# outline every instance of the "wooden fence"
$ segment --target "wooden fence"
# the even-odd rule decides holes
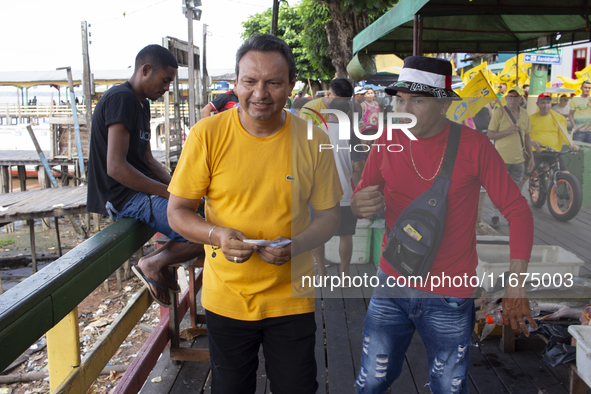
[[[11,119],[19,118],[30,120],[32,118],[36,119],[45,118],[52,116],[71,116],[71,107],[68,105],[23,105],[20,106],[5,104],[0,106],[0,119],[4,125],[11,124]],[[154,102],[150,104],[151,116],[152,118],[164,116],[164,102]],[[179,108],[181,115],[188,116],[188,103],[182,103]],[[77,110],[80,115],[86,113],[86,107],[79,103]],[[174,110],[171,104],[170,109],[171,116],[174,116]],[[93,104],[93,112],[95,105]]]
[[[78,348],[78,323],[77,306],[84,299],[139,249],[154,234],[154,230],[136,221],[129,219],[122,219],[104,229],[63,256],[39,272],[28,278],[0,296],[0,371],[4,369],[47,332],[48,340],[48,355],[50,367],[50,384],[54,393],[78,393],[85,392],[153,301],[145,287],[133,297],[125,309],[111,326],[102,340],[98,342],[82,363],[60,374],[58,379],[52,380],[52,363],[59,364],[60,360],[56,361],[55,352],[50,351],[50,336],[54,337],[54,347],[67,348],[69,343]],[[58,335],[49,333],[64,325],[71,330],[71,335],[63,335],[64,330]],[[144,381],[151,366],[144,375]],[[79,361],[79,348],[77,355]]]

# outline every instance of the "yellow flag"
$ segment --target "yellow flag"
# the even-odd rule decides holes
[[[478,71],[476,74],[462,90],[459,94],[463,99],[462,101],[454,101],[447,112],[447,117],[454,122],[461,122],[467,118],[475,115],[481,110],[484,105],[496,100],[496,96],[492,88],[485,77],[482,71]]]
[[[579,81],[580,78],[582,84],[583,81],[591,81],[591,64],[580,71],[575,72],[575,75]]]
[[[507,83],[507,87],[509,88],[515,85],[515,79],[518,74],[518,84],[523,85],[527,80],[531,71],[531,63],[523,63],[524,54],[519,54],[519,65],[517,65],[516,57],[515,56],[509,59],[505,62],[504,69],[500,72],[499,77],[500,82]]]
[[[488,63],[484,62],[479,65],[471,69],[465,73],[463,80],[466,85],[467,85],[472,78],[475,77],[480,70],[487,70],[487,64]]]
[[[580,94],[580,88],[584,80],[581,78],[574,80],[568,77],[557,76],[557,78],[562,80],[564,88],[571,89],[572,89],[578,92],[575,92],[576,95]]]
[[[453,59],[450,59],[450,62],[452,66],[452,75],[457,75],[456,67],[454,63]]]

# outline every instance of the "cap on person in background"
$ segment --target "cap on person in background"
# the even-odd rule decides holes
[[[507,93],[513,91],[517,92],[520,96],[523,96],[523,90],[516,85],[508,89]]]

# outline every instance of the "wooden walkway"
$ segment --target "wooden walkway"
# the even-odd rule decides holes
[[[316,358],[318,369],[319,394],[355,394],[354,384],[360,365],[364,317],[371,294],[371,289],[349,288],[335,290],[335,294],[325,295],[316,299],[316,319],[317,323],[316,344]],[[543,388],[547,394],[567,394],[569,381],[568,368],[564,365],[552,369],[541,363],[541,350],[523,350],[510,354],[501,353],[498,336],[477,344],[474,340],[472,348],[472,362],[468,381],[470,393],[485,394],[539,394]],[[190,394],[211,393],[209,363],[186,362],[173,366],[167,350],[161,357],[141,391],[142,394],[157,394],[175,393]],[[413,394],[430,394],[429,386],[424,386],[430,381],[425,348],[419,336],[415,334],[406,355],[401,375],[392,386],[392,393]],[[270,391],[264,368],[264,359],[259,352],[259,368],[257,372],[257,394],[268,394]],[[352,265],[352,274],[375,275],[374,264]],[[193,347],[207,347],[207,337],[199,337],[194,340]],[[337,274],[337,267],[333,265],[329,269],[330,274]],[[152,382],[152,380],[160,377],[162,381]],[[184,342],[184,346],[189,346],[190,342]]]
[[[584,275],[591,274],[591,207],[582,207],[577,216],[568,222],[562,222],[558,221],[551,216],[546,204],[540,208],[533,208],[530,204],[534,217],[534,245],[558,245],[569,251],[574,253],[585,262],[585,266],[581,268],[580,275]],[[482,220],[490,225],[493,209],[493,205],[487,196],[483,211]],[[500,217],[500,227],[497,231],[503,235],[509,235],[508,223],[502,215]],[[522,190],[525,196],[527,193],[527,184]],[[529,197],[527,194],[526,198],[529,203]]]

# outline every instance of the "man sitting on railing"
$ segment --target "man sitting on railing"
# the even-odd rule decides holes
[[[97,103],[93,116],[89,158],[87,210],[109,216],[116,219],[125,218],[137,219],[170,238],[170,242],[151,254],[141,259],[133,270],[147,286],[156,302],[166,307],[170,304],[169,290],[178,291],[178,285],[167,273],[167,265],[183,262],[203,254],[203,245],[189,242],[170,228],[166,214],[169,194],[167,188],[172,177],[152,155],[150,145],[150,111],[148,99],[156,100],[168,91],[171,82],[175,76],[178,64],[173,55],[166,49],[158,45],[149,45],[140,51],[136,58],[134,73],[129,81],[108,90]]]

